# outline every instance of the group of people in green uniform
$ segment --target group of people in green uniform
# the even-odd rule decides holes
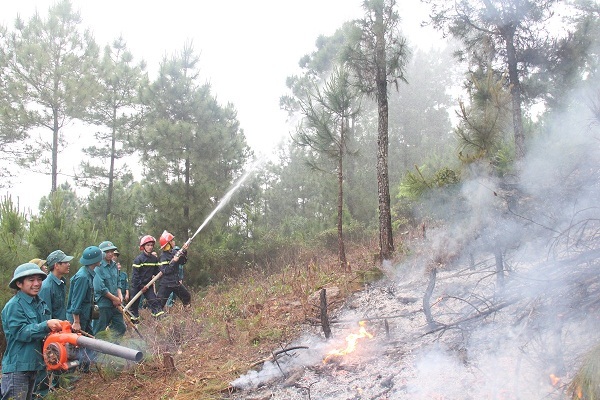
[[[129,288],[133,297],[137,292],[142,291],[147,300],[153,316],[159,319],[164,313],[163,309],[169,298],[174,294],[181,299],[185,307],[190,307],[191,296],[180,278],[180,272],[187,259],[187,245],[180,249],[175,246],[174,236],[165,230],[160,238],[162,253],[160,258],[152,254],[156,240],[150,235],[143,236],[140,245],[141,254],[134,260],[131,286],[127,281],[127,274],[117,265],[118,249],[111,241],[104,241],[97,246],[89,246],[83,251],[79,261],[81,267],[70,279],[68,294],[66,280],[70,271],[70,262],[75,258],[60,250],[52,251],[45,259],[34,259],[17,267],[9,284],[16,292],[3,308],[1,317],[7,345],[2,360],[1,399],[30,400],[36,394],[42,398],[55,383],[47,376],[42,351],[43,342],[49,333],[63,330],[61,321],[68,320],[71,324],[72,331],[96,335],[108,328],[115,339],[126,333],[123,304],[129,302]],[[78,366],[81,372],[88,373],[95,356],[91,350],[80,348]],[[150,280],[161,272],[161,283],[157,294],[147,286]],[[139,322],[138,300],[131,306],[131,322]]]

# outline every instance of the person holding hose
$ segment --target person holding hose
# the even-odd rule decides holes
[[[174,235],[165,230],[159,238],[162,252],[160,259],[160,270],[163,274],[161,280],[158,296],[161,301],[161,306],[164,307],[169,297],[173,293],[182,300],[184,307],[189,307],[191,303],[191,295],[180,279],[179,274],[179,270],[187,261],[187,248],[185,243],[180,251],[175,250],[175,244]]]
[[[150,235],[146,235],[141,238],[139,247],[142,252],[133,260],[130,290],[131,299],[134,299],[138,292],[142,291],[150,309],[153,317],[159,318],[165,313],[162,309],[161,304],[153,289],[148,290],[146,286],[159,272],[159,259],[153,253],[153,249],[157,239]],[[140,298],[138,297],[131,305],[129,310],[131,314],[131,322],[135,323],[139,323],[139,308]]]
[[[42,353],[43,341],[50,331],[60,331],[62,328],[60,319],[50,319],[50,310],[44,301],[38,296],[43,281],[47,276],[36,263],[26,263],[18,266],[15,270],[8,287],[17,290],[16,294],[7,302],[2,311],[1,316],[4,333],[6,340],[6,348],[2,360],[2,370],[1,387],[2,399],[28,400],[32,398],[37,375],[46,368]]]
[[[38,296],[45,302],[51,311],[50,318],[58,319],[63,321],[67,319],[66,315],[67,309],[67,290],[65,277],[67,276],[70,270],[70,262],[74,257],[67,255],[61,250],[55,250],[46,257],[46,263],[50,272],[48,273],[47,277],[43,282]],[[48,374],[47,371],[41,371],[37,378],[35,395],[44,397],[49,391],[66,384],[65,380],[60,378],[61,373]]]
[[[175,294],[172,292],[167,300],[166,305],[167,308],[171,307],[174,305],[176,298]],[[180,262],[178,270],[179,268],[178,274],[180,283],[183,283],[184,273],[184,269],[182,264]],[[180,246],[175,246],[173,249],[175,250],[176,254],[180,250]]]

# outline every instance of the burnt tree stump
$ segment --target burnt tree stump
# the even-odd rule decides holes
[[[164,368],[167,372],[172,373],[176,371],[174,360],[170,352],[166,352],[164,353],[163,354],[163,364]]]
[[[331,336],[331,332],[328,315],[327,310],[327,305],[326,290],[327,289],[323,288],[320,293],[320,316],[322,328],[325,336],[328,340]]]
[[[436,325],[431,312],[431,306],[430,301],[435,287],[437,270],[434,266],[430,270],[430,277],[428,285],[425,293],[423,299],[423,311],[425,315],[429,328],[434,328]]]

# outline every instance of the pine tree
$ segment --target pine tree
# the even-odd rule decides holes
[[[221,107],[212,94],[209,84],[199,84],[198,59],[189,43],[180,53],[163,60],[158,76],[149,88],[146,100],[149,107],[148,121],[136,145],[141,154],[144,168],[145,190],[143,197],[147,210],[153,210],[145,215],[146,226],[153,227],[159,233],[166,228],[182,241],[193,234],[234,181],[240,176],[250,154],[238,122],[236,113],[231,105]],[[153,213],[160,209],[163,213]]]
[[[76,178],[82,185],[92,188],[95,193],[102,190],[107,190],[105,210],[105,217],[111,214],[113,209],[115,182],[130,172],[127,166],[116,164],[123,159],[132,154],[134,150],[129,144],[130,140],[141,126],[143,112],[139,93],[147,80],[144,63],[134,64],[132,53],[128,50],[124,38],[118,38],[109,46],[105,47],[104,54],[98,68],[97,79],[97,89],[98,94],[86,115],[85,119],[99,129],[94,135],[96,140],[93,145],[82,150],[89,157],[81,163],[82,173]]]
[[[62,129],[68,122],[81,117],[94,95],[92,74],[98,50],[90,31],[82,31],[80,14],[73,11],[70,1],[64,0],[51,7],[47,19],[42,19],[37,13],[26,23],[17,17],[14,31],[5,33],[4,42],[6,66],[4,78],[9,81],[8,88],[15,91],[10,95],[20,97],[26,109],[26,113],[20,112],[18,116],[26,119],[18,123],[30,133],[33,128],[41,128],[51,133],[50,141],[43,138],[38,143],[26,145],[21,164],[29,168],[34,168],[37,162],[49,163],[51,167],[50,173],[52,180],[51,191],[56,191],[58,183],[58,156],[64,143]],[[0,114],[7,126],[18,124],[14,121],[15,113]],[[51,161],[39,156],[48,150],[51,154]]]
[[[361,20],[356,21],[356,27],[352,41],[346,52],[345,58],[356,77],[356,82],[360,91],[372,97],[377,101],[378,117],[377,175],[379,208],[379,229],[380,257],[381,261],[390,259],[394,251],[394,245],[391,218],[388,159],[389,147],[389,127],[388,82],[398,86],[398,82],[406,82],[404,74],[408,56],[408,50],[405,39],[398,32],[399,15],[395,10],[396,0],[367,0],[362,4],[365,11],[365,17]]]
[[[318,156],[324,155],[328,160],[334,162],[334,170],[338,181],[337,208],[338,256],[340,265],[343,271],[348,270],[343,235],[343,202],[344,172],[343,163],[345,156],[349,153],[347,136],[351,135],[350,122],[354,120],[359,113],[358,102],[358,93],[351,87],[349,72],[342,67],[334,69],[328,81],[326,81],[322,90],[316,86],[307,92],[304,97],[298,99],[303,120],[296,134],[295,142],[301,146],[310,148],[316,152]],[[320,168],[318,164],[313,164],[316,168]]]

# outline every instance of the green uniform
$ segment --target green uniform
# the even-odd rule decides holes
[[[88,333],[92,333],[91,322],[91,316],[94,299],[94,293],[93,280],[95,275],[95,271],[90,270],[87,266],[82,266],[75,275],[71,278],[70,283],[67,312],[67,319],[73,324],[73,314],[79,315],[79,319],[82,330]]]
[[[2,323],[7,345],[2,361],[2,373],[29,371],[39,371],[45,369],[42,353],[43,341],[50,331],[46,321],[50,319],[50,310],[44,301],[37,296],[32,297],[19,290],[6,304],[2,311]]]
[[[51,313],[51,318],[54,318],[62,320],[66,320],[66,285],[64,280],[58,278],[53,274],[51,272],[43,282],[38,296],[49,306]]]
[[[119,282],[121,291],[124,297],[125,294],[125,291],[129,289],[128,276],[126,272],[121,270],[120,272],[119,270]]]
[[[94,326],[94,335],[108,327],[118,336],[122,336],[126,332],[126,328],[123,316],[119,310],[113,306],[112,301],[103,295],[109,292],[118,297],[119,281],[119,272],[116,264],[113,260],[109,264],[104,258],[101,263],[95,270],[95,275],[93,281],[95,300],[99,308],[100,315]]]

